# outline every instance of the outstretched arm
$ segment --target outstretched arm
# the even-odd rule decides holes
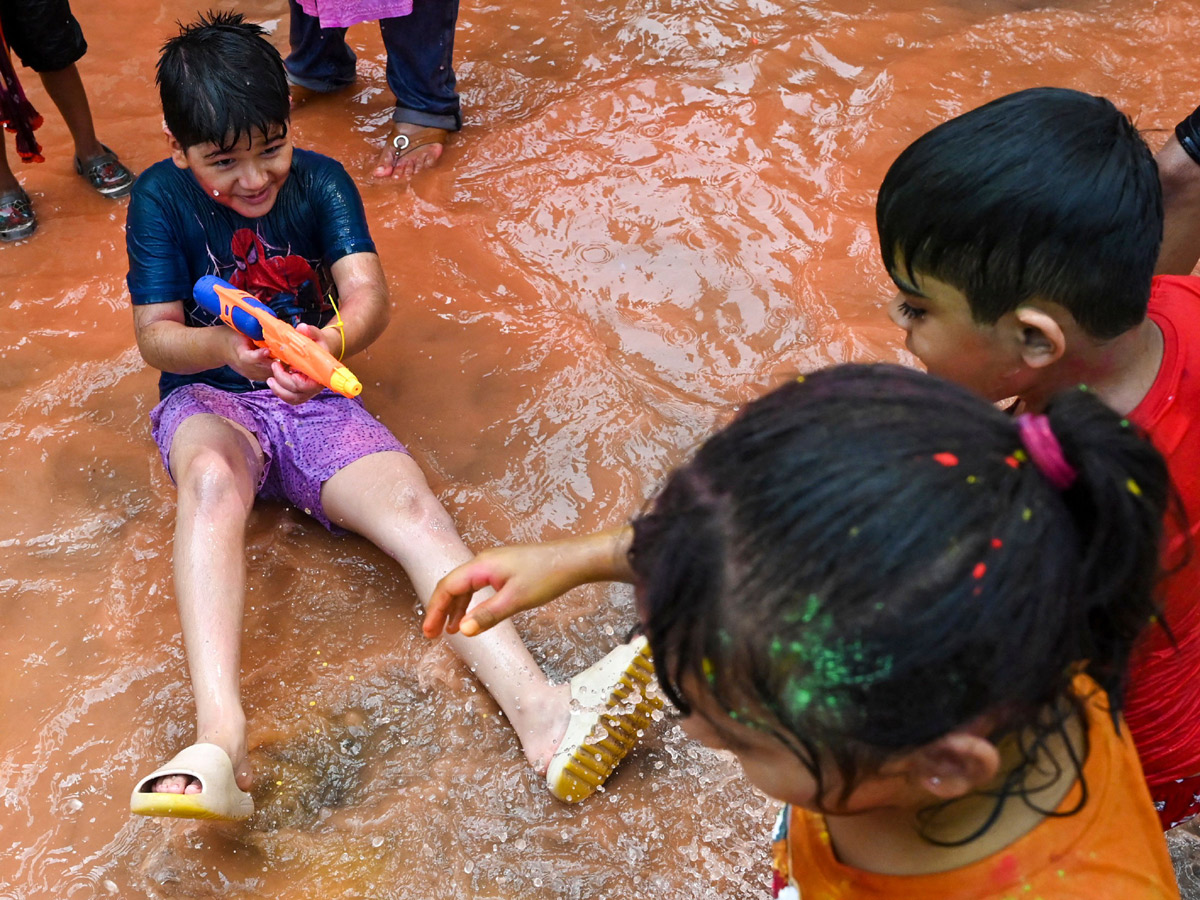
[[[473,636],[520,612],[541,606],[577,586],[600,581],[633,581],[627,557],[633,530],[627,525],[589,535],[539,544],[510,546],[490,549],[444,576],[436,586],[430,599],[423,629],[426,637],[434,638],[443,631]],[[490,586],[497,592],[488,599],[470,607],[471,597],[481,589]]]

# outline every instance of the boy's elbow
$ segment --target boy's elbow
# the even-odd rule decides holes
[[[147,333],[148,329],[140,321],[135,307],[134,314],[134,335],[137,348],[144,362],[153,365],[151,360],[152,346],[152,340]]]
[[[165,369],[161,355],[159,343],[149,329],[144,330],[140,329],[135,334],[136,344],[140,355],[145,363],[153,368],[161,370]]]
[[[368,330],[373,340],[382,334],[390,324],[391,316],[391,305],[386,289],[372,292],[369,307],[369,312],[366,318],[368,325]]]

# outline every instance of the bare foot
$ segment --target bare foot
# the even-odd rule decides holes
[[[198,743],[212,743],[221,747],[233,762],[235,782],[242,791],[249,791],[252,784],[252,775],[246,748],[240,743],[232,753],[223,741],[211,738],[202,738]],[[202,785],[198,779],[186,774],[168,774],[157,779],[150,785],[150,791],[156,793],[195,794],[202,792]]]
[[[410,178],[417,173],[436,164],[442,155],[449,132],[444,129],[423,126],[394,121],[391,134],[381,150],[373,176],[379,178]]]
[[[198,779],[187,775],[168,775],[158,779],[151,785],[151,791],[155,793],[196,794],[201,793],[202,787]]]
[[[568,683],[547,685],[533,696],[523,697],[518,720],[512,723],[519,736],[522,748],[527,760],[537,774],[544,775],[554,754],[565,736],[570,718],[571,706],[570,687]]]

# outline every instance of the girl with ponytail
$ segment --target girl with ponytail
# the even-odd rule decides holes
[[[751,403],[669,478],[650,508],[627,529],[535,547],[491,550],[445,578],[434,595],[427,631],[459,627],[468,634],[586,580],[631,580],[661,686],[692,738],[735,753],[751,783],[786,804],[775,835],[775,896],[797,898],[1177,898],[1167,849],[1121,713],[1127,666],[1135,641],[1158,614],[1154,594],[1168,482],[1162,458],[1131,427],[1085,389],[1053,397],[1041,414],[1013,418],[951,383],[899,366],[834,367],[791,382]],[[484,583],[499,593],[464,616],[465,598]]]

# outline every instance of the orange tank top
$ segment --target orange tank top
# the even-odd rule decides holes
[[[838,862],[822,816],[797,808],[784,808],[777,825],[773,849],[774,897],[789,900],[1032,900],[1178,900],[1179,894],[1167,848],[1127,728],[1119,736],[1106,709],[1106,695],[1085,679],[1076,688],[1087,697],[1089,752],[1083,771],[1088,793],[1086,804],[1078,813],[1060,818],[1049,817],[1004,850],[969,865],[948,871],[916,876],[883,875],[851,868]],[[1078,804],[1081,786],[1076,782],[1058,808],[1068,811]]]

